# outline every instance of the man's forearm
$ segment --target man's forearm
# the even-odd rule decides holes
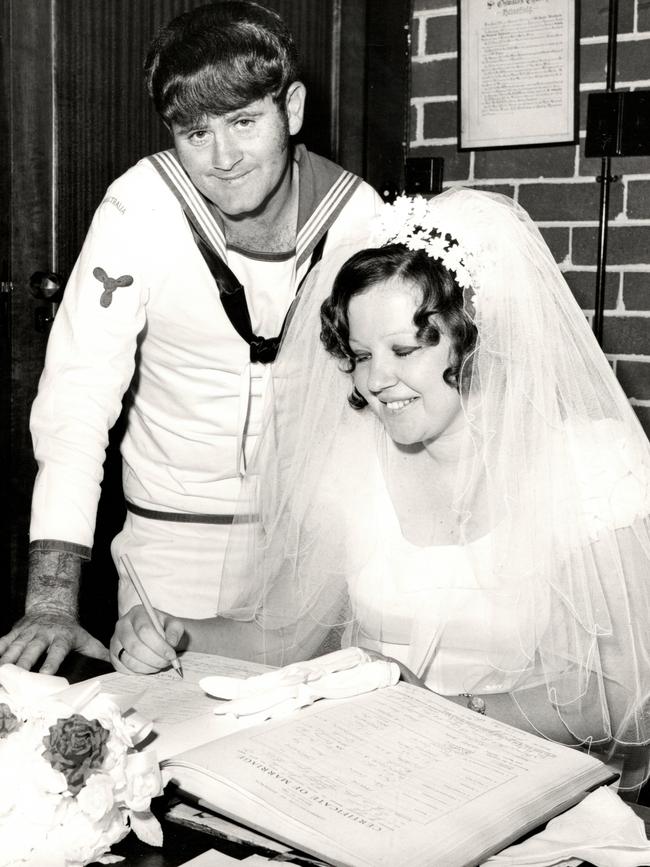
[[[82,558],[77,554],[52,550],[31,550],[29,557],[29,569],[27,593],[25,609],[26,613],[36,613],[40,611],[54,611],[72,616],[77,620],[79,590]]]
[[[14,664],[29,670],[41,661],[40,672],[47,674],[54,674],[68,653],[74,651],[99,659],[108,659],[108,653],[103,644],[87,632],[78,622],[78,601],[82,556],[78,553],[49,547],[39,541],[31,543],[27,597],[25,614],[6,635],[0,637],[0,660],[4,663]]]

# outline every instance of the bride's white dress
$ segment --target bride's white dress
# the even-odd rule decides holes
[[[372,515],[365,518],[373,523],[374,544],[362,566],[348,578],[348,588],[357,628],[355,642],[396,658],[424,677],[428,686],[441,694],[508,692],[520,682],[524,670],[528,686],[539,680],[531,672],[539,639],[548,625],[548,613],[538,601],[532,605],[520,596],[518,586],[504,586],[493,566],[493,532],[465,545],[418,546],[405,538],[377,461],[374,483]],[[646,467],[636,460],[618,426],[607,422],[585,427],[575,435],[575,466],[578,471],[584,507],[583,518],[592,540],[597,539],[601,528],[615,529],[631,525],[637,515],[650,509],[650,481]]]
[[[499,585],[492,572],[492,550],[490,533],[466,546],[454,545],[419,546],[405,539],[385,485],[379,484],[377,488],[378,501],[374,516],[380,523],[376,546],[359,572],[348,580],[349,593],[358,628],[358,643],[395,658],[422,674],[428,686],[440,694],[506,692],[517,680],[519,668],[526,666],[531,648],[521,648],[521,633],[531,635],[535,629],[522,630],[516,596]],[[440,612],[445,612],[445,621],[441,619]]]

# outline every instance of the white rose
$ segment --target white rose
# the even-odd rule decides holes
[[[97,821],[107,814],[113,806],[114,801],[113,790],[113,782],[107,774],[97,773],[90,776],[76,797],[79,806],[83,813],[93,821]]]
[[[137,812],[146,811],[149,807],[151,798],[160,795],[162,791],[162,781],[159,766],[155,754],[150,751],[145,751],[127,756],[125,769],[127,782],[124,798],[126,805],[131,809]]]
[[[121,771],[125,757],[129,748],[128,744],[116,732],[111,732],[106,744],[106,753],[104,761],[104,769],[111,771],[116,768],[119,774]]]
[[[99,821],[91,821],[76,804],[71,804],[64,822],[53,829],[48,838],[53,850],[64,855],[68,867],[87,864],[94,861],[109,850],[111,845],[123,838],[128,833],[129,828],[119,811],[115,807]]]

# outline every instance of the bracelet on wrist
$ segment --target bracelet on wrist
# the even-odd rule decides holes
[[[467,704],[467,708],[485,716],[487,708],[485,700],[482,697],[474,695],[470,693],[460,693],[459,696],[468,698]]]

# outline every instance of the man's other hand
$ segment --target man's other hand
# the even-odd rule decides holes
[[[39,671],[49,674],[55,673],[67,655],[73,651],[95,658],[108,660],[108,650],[96,639],[80,626],[78,619],[78,601],[81,565],[80,556],[64,550],[48,549],[36,545],[30,548],[28,583],[24,615],[0,641],[0,664],[13,663],[25,669],[31,669],[46,654]]]
[[[0,641],[0,664],[13,663],[25,669],[31,669],[45,653],[45,659],[39,670],[43,673],[52,674],[56,672],[67,655],[73,651],[98,659],[109,660],[109,653],[103,644],[82,628],[73,616],[57,611],[40,610],[28,612]]]

